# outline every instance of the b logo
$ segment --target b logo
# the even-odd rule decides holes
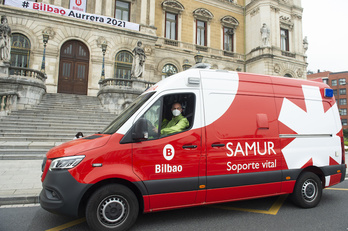
[[[169,161],[172,160],[175,154],[175,151],[173,146],[169,144],[168,144],[164,147],[163,151],[163,155],[165,159]]]
[[[80,6],[82,4],[82,0],[75,0],[75,4],[78,6]]]

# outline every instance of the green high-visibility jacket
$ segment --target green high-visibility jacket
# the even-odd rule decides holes
[[[161,135],[167,135],[173,133],[182,131],[187,128],[189,127],[189,121],[184,116],[180,114],[180,115],[176,117],[174,115],[170,121],[169,121],[166,119],[163,120],[161,130]]]

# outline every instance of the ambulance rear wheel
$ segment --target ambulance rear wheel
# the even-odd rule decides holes
[[[316,206],[317,206],[320,201],[322,194],[322,184],[320,178],[315,174],[311,172],[303,172],[305,173],[301,174],[295,185],[295,187],[293,193],[291,194],[291,198],[295,204],[303,208],[312,208]]]
[[[135,222],[137,218],[139,210],[139,206],[138,201],[134,193],[128,188],[122,185],[118,184],[114,184],[110,185],[107,185],[99,189],[92,195],[88,201],[86,209],[86,219],[88,224],[91,229],[101,231],[106,231],[114,230],[112,231],[126,230],[130,228]]]

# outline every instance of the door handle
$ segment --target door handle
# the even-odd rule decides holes
[[[185,145],[181,147],[184,149],[190,149],[197,148],[197,145]]]
[[[226,145],[222,143],[215,143],[210,146],[215,147],[223,147]]]

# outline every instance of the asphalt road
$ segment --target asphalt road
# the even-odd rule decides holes
[[[277,230],[313,230],[318,231],[325,230],[348,230],[348,221],[347,217],[348,211],[348,179],[338,185],[324,190],[321,202],[317,207],[310,209],[304,209],[296,207],[286,196],[274,197],[252,200],[198,207],[147,214],[140,215],[136,224],[132,227],[131,231],[163,230],[168,231],[190,231],[199,230],[203,231],[218,230],[236,230],[240,231],[247,230],[265,230],[270,231]],[[35,231],[48,230],[52,231],[67,230],[89,230],[84,218],[70,218],[49,213],[37,205],[29,205],[26,207],[0,207],[0,231],[14,231],[20,230]]]

